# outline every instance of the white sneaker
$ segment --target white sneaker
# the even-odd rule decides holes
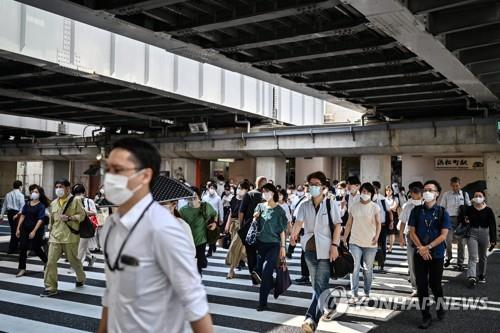
[[[96,257],[94,256],[92,256],[88,263],[88,267],[93,267],[94,264],[96,260]]]
[[[326,309],[321,319],[322,320],[327,322],[331,321],[336,318],[339,317],[340,314],[335,310],[333,309],[328,309],[327,311]]]

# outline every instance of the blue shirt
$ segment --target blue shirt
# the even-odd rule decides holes
[[[422,245],[427,245],[440,236],[442,229],[451,229],[451,223],[449,215],[442,207],[436,204],[430,208],[424,205],[415,207],[411,212],[408,224],[410,226],[415,227],[417,235]],[[444,258],[446,246],[444,241],[430,251],[433,259],[440,259]],[[442,215],[442,222],[439,220],[440,210],[443,210]]]
[[[280,234],[286,230],[288,220],[287,219],[286,214],[282,207],[278,204],[273,208],[267,207],[265,203],[257,205],[255,212],[260,212],[260,217],[259,221],[260,225],[260,231],[257,237],[258,241],[262,243],[280,243]]]
[[[39,220],[44,220],[45,216],[45,207],[41,202],[36,205],[33,206],[29,203],[23,206],[22,213],[24,216],[24,221],[22,225],[23,229],[28,230],[32,230],[36,225]]]

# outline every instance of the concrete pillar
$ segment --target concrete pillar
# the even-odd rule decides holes
[[[391,185],[391,155],[362,155],[360,161],[360,179],[362,183],[367,182],[377,181],[381,182],[382,186]]]
[[[16,179],[17,167],[17,162],[13,162],[1,161],[0,164],[0,196],[4,196],[7,193],[12,190],[13,183]]]
[[[489,207],[494,211],[497,223],[497,232],[500,234],[500,170],[500,153],[484,153],[484,170],[487,188],[487,202]]]
[[[280,185],[285,188],[286,184],[286,159],[278,157],[256,157],[256,176],[265,176],[268,180],[271,179],[273,180],[275,185]]]
[[[42,187],[44,188],[46,195],[50,198],[55,198],[54,191],[54,182],[59,179],[64,178],[69,179],[69,161],[43,161],[42,174]]]
[[[332,158],[328,157],[316,157],[312,158],[296,158],[295,163],[295,179],[296,185],[305,182],[308,175],[313,172],[320,171],[324,172],[327,178],[335,179],[333,174],[332,163]]]

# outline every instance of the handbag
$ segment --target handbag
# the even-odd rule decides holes
[[[275,285],[274,288],[274,298],[276,299],[286,291],[291,285],[292,284],[289,272],[287,266],[286,261],[282,260],[279,265],[277,272]]]
[[[354,272],[354,259],[352,255],[345,244],[341,242],[338,248],[339,257],[334,261],[330,263],[330,277],[335,278],[343,277],[348,274]],[[329,223],[330,230],[333,238],[334,231],[334,227],[332,218],[330,213],[331,211],[331,206],[330,199],[327,199],[326,203],[327,207],[327,212]]]
[[[255,245],[257,242],[257,238],[259,234],[260,230],[260,221],[261,217],[260,216],[261,211],[261,207],[260,203],[257,207],[258,209],[259,217],[253,219],[249,227],[248,231],[246,235],[245,240],[248,245]]]
[[[259,222],[260,218],[252,220],[252,221],[248,230],[245,240],[248,245],[254,245],[257,243],[257,239],[259,232]]]
[[[471,227],[470,223],[458,223],[455,228],[454,231],[454,236],[465,238],[469,238],[470,236],[470,231]]]
[[[225,234],[223,237],[222,244],[223,249],[229,249],[231,242],[231,236],[229,234]]]
[[[83,221],[79,223],[79,228],[78,230],[74,229],[66,222],[65,223],[72,233],[80,236],[80,238],[90,238],[94,237],[95,233],[95,230],[92,224],[92,223],[86,213],[85,212],[85,217]],[[64,215],[75,196],[71,196],[63,210],[62,215]],[[84,199],[82,197],[82,204],[83,206],[83,201]]]

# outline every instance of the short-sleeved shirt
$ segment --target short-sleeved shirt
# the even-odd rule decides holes
[[[427,245],[440,236],[442,229],[451,229],[451,223],[449,215],[441,206],[435,204],[433,207],[429,208],[425,205],[414,208],[411,212],[408,224],[416,229],[416,233],[422,245]],[[430,250],[433,259],[440,259],[444,258],[446,246],[444,241],[437,246]],[[442,209],[442,221],[439,220],[440,212]]]
[[[33,206],[29,203],[25,204],[22,210],[22,214],[24,217],[24,221],[22,225],[23,229],[31,231],[36,225],[39,220],[44,220],[45,216],[45,206],[40,202]]]
[[[245,195],[242,200],[239,210],[239,212],[244,214],[243,224],[245,224],[251,221],[252,221],[254,212],[258,204],[262,202],[262,195],[259,191],[255,190],[254,190],[245,194]]]
[[[405,224],[404,233],[406,236],[409,232],[409,224],[408,224],[411,212],[416,206],[412,201],[409,201],[404,204],[402,211],[399,217],[400,222]]]
[[[258,235],[257,240],[262,243],[280,243],[280,234],[286,229],[287,225],[287,219],[286,214],[282,207],[278,203],[274,208],[268,207],[264,202],[256,207],[255,212],[259,212],[260,216],[259,221],[260,225],[259,229],[260,231]]]
[[[207,242],[207,222],[215,217],[217,213],[209,203],[201,203],[200,208],[195,208],[188,205],[183,207],[179,210],[180,216],[190,226],[195,246],[198,246],[202,244]],[[203,215],[202,211],[203,208],[205,211]]]
[[[378,244],[373,244],[372,240],[376,235],[377,222],[376,217],[381,212],[380,206],[372,201],[365,204],[360,202],[356,202],[348,209],[353,218],[350,239],[350,243],[360,247],[373,248],[377,248]]]
[[[301,237],[301,244],[303,249],[305,249],[307,241],[314,236],[315,238],[317,259],[329,259],[330,247],[332,242],[332,238],[328,215],[330,213],[333,224],[340,224],[342,223],[339,206],[335,203],[334,199],[330,199],[330,212],[328,212],[325,198],[320,204],[319,208],[317,212],[312,199],[305,200],[298,208],[297,221],[301,221],[304,222],[304,236]]]

